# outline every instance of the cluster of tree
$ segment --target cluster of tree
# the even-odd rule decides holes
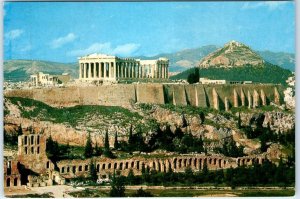
[[[18,136],[22,135],[23,133],[21,125],[19,125],[17,130],[15,131],[17,132],[10,133],[6,132],[6,130],[7,129],[3,128],[4,138],[4,143],[5,145],[16,146],[18,145]]]
[[[232,139],[231,139],[228,141],[225,140],[222,148],[218,148],[216,149],[218,153],[221,153],[225,155],[225,156],[232,157],[241,157],[245,155],[243,152],[244,147],[242,146],[237,147],[239,146],[237,146],[235,141]]]
[[[233,187],[240,186],[258,186],[265,185],[288,186],[293,186],[295,182],[295,165],[284,164],[281,160],[278,166],[268,161],[264,161],[263,165],[255,164],[251,167],[245,167],[231,168],[224,170],[216,170],[212,171],[208,170],[207,166],[205,164],[203,170],[197,172],[193,172],[189,167],[182,173],[175,173],[171,171],[171,170],[165,173],[152,170],[151,171],[147,168],[143,169],[141,176],[135,176],[132,171],[131,171],[127,177],[123,176],[119,176],[118,179],[126,185],[138,185],[142,184],[153,185],[193,185],[197,184],[210,183],[215,185],[222,184]]]
[[[189,84],[193,84],[199,82],[200,74],[199,69],[200,68],[196,67],[193,69],[194,70],[190,72],[187,77],[187,81]]]
[[[260,126],[260,125],[256,128],[254,129],[249,126],[243,127],[243,129],[248,138],[253,139],[257,138],[260,140],[261,144],[261,151],[263,152],[267,151],[268,146],[268,142],[276,142],[281,144],[285,146],[292,146],[292,148],[295,148],[295,127],[287,132],[283,133],[280,132],[276,133],[275,132],[271,130],[270,125],[269,125],[266,127]]]
[[[266,83],[273,83],[277,84],[280,83],[286,86],[286,79],[291,75],[291,71],[272,64],[265,62],[262,66],[254,67],[250,65],[246,65],[242,67],[223,68],[217,67],[201,68],[200,70],[201,76],[211,79],[222,79],[230,81],[243,81],[247,80],[255,82]],[[190,74],[194,72],[194,68],[185,71],[176,75],[171,77],[171,79],[187,79]]]
[[[201,153],[200,152],[205,152],[203,140],[201,136],[199,137],[194,136],[190,133],[183,133],[180,127],[176,128],[175,133],[172,132],[168,124],[163,131],[158,125],[156,129],[151,135],[150,139],[149,139],[146,144],[142,135],[141,131],[138,130],[137,133],[133,133],[132,126],[129,132],[128,142],[123,141],[123,142],[118,143],[122,151],[133,152],[133,151],[150,152],[159,149],[169,151],[182,153],[195,152]]]
[[[95,147],[92,146],[92,142],[91,138],[90,133],[88,134],[85,146],[84,155],[87,158],[89,158],[93,156],[99,156],[103,154],[105,157],[114,158],[116,158],[115,157],[111,151],[109,144],[108,131],[109,130],[106,130],[105,137],[104,145],[104,149],[100,148],[96,142]],[[116,146],[116,143],[115,144]]]

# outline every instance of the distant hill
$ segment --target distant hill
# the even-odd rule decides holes
[[[30,76],[30,75],[40,71],[45,73],[54,74],[68,73],[74,78],[76,78],[78,73],[78,64],[76,63],[61,63],[45,61],[27,60],[9,60],[4,62],[4,79],[7,81],[27,81]]]
[[[192,67],[196,66],[199,62],[200,59],[206,56],[210,53],[216,50],[218,47],[214,45],[208,45],[199,48],[189,49],[182,50],[174,53],[165,53],[150,57],[143,56],[137,57],[135,58],[146,59],[155,59],[161,57],[167,57],[170,61],[170,66],[169,71],[172,72],[180,72]]]
[[[135,57],[142,59],[155,59],[159,57],[167,57],[170,61],[170,69],[169,67],[170,72],[181,72],[189,68],[195,67],[195,66],[199,65],[201,59],[220,48],[215,45],[208,45],[199,48],[187,49],[172,53],[165,53],[159,54],[155,56],[149,57],[143,56]],[[264,51],[253,51],[260,57],[264,60],[270,63],[295,72],[295,55],[291,53],[278,52]]]
[[[289,53],[280,52],[262,51],[257,51],[257,52],[264,60],[268,62],[282,67],[283,68],[288,69],[292,71],[295,71],[295,54]]]
[[[224,45],[224,47],[220,48],[206,56],[207,57],[202,58],[198,66],[200,69],[200,77],[206,77],[212,79],[222,79],[236,81],[248,80],[250,81],[264,83],[276,83],[285,84],[285,80],[291,75],[291,71],[272,64],[267,62],[259,55],[249,47],[243,44],[238,42],[233,41]],[[187,76],[194,70],[190,69],[171,77],[171,79],[187,79]]]
[[[243,67],[247,65],[256,66],[260,66],[264,64],[264,62],[263,58],[249,47],[244,44],[234,41],[230,41],[230,42],[224,45],[224,47],[220,48],[201,59],[199,65],[197,65],[201,68],[218,67],[226,68],[237,67]]]

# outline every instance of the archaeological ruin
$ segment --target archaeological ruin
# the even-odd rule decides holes
[[[261,165],[268,157],[264,154],[236,158],[228,157],[218,154],[211,155],[199,154],[185,154],[168,156],[161,158],[157,158],[151,157],[147,158],[138,156],[127,159],[112,159],[100,156],[86,159],[61,160],[56,163],[57,167],[55,171],[55,166],[47,156],[46,153],[46,141],[47,137],[41,133],[29,134],[27,133],[18,137],[18,154],[16,158],[6,157],[4,163],[4,177],[5,187],[16,187],[21,186],[21,175],[17,165],[22,165],[33,173],[27,176],[27,181],[26,185],[30,187],[49,186],[54,184],[65,184],[66,180],[78,177],[85,177],[89,176],[91,163],[95,165],[97,173],[99,179],[105,179],[112,175],[114,171],[118,171],[122,175],[127,176],[131,169],[135,175],[141,175],[143,167],[151,170],[155,170],[159,172],[167,172],[171,170],[174,172],[184,172],[186,168],[190,168],[194,171],[201,171],[205,164],[209,170],[213,170],[233,168],[240,166],[250,166],[256,163]]]
[[[160,58],[156,60],[145,60],[129,58],[120,58],[116,56],[107,55],[103,54],[93,54],[85,56],[79,58],[79,80],[84,81],[114,81],[122,79],[131,78],[136,78],[167,79],[168,77],[169,60],[166,58]]]

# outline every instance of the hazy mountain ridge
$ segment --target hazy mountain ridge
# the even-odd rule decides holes
[[[30,75],[38,72],[42,72],[51,74],[55,74],[68,73],[75,79],[78,75],[78,64],[76,63],[62,63],[46,61],[34,60],[9,60],[4,62],[4,76],[5,80],[16,81],[27,81],[30,76]]]
[[[52,74],[59,74],[65,72],[70,73],[73,78],[78,78],[78,63],[61,63],[48,61],[36,60],[8,60],[4,62],[4,76],[5,80],[18,81],[23,81],[28,79],[30,75],[39,71]],[[185,70],[199,65],[201,59],[219,49],[219,47],[214,45],[209,45],[198,48],[182,50],[174,53],[165,53],[150,57],[143,56],[135,57],[142,59],[155,59],[159,57],[167,57],[170,61],[170,66],[169,71],[172,72],[178,71],[181,72]],[[272,64],[277,65],[283,68],[293,71],[295,70],[295,55],[291,53],[278,52],[264,51],[253,51],[260,55],[264,60]]]

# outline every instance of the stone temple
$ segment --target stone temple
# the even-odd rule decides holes
[[[79,80],[84,82],[93,81],[115,81],[125,79],[167,79],[168,77],[169,60],[166,58],[159,58],[155,60],[145,60],[129,58],[120,58],[116,56],[107,55],[103,54],[91,54],[79,58]]]

